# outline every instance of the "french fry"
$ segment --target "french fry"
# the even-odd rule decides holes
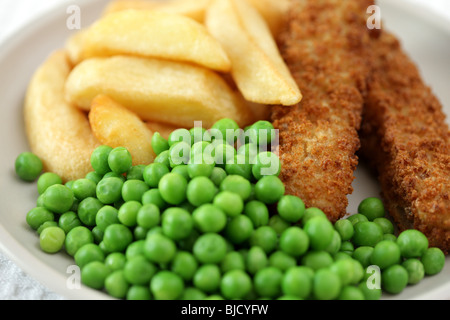
[[[87,30],[83,40],[83,58],[118,55],[118,54],[160,58],[162,59],[194,63],[217,71],[228,72],[231,67],[230,60],[219,42],[209,34],[204,25],[184,16],[148,10],[126,10],[107,15],[96,22]]]
[[[293,105],[301,101],[302,97],[300,90],[281,56],[268,26],[258,11],[247,2],[239,0],[214,0],[206,12],[205,23],[211,34],[221,42],[232,63],[232,76],[243,95],[248,101],[264,104]]]
[[[71,68],[67,54],[63,49],[51,54],[35,73],[27,89],[24,107],[24,117],[27,137],[32,152],[41,158],[44,165],[44,169],[58,174],[66,181],[82,178],[89,172],[93,170],[90,163],[90,156],[92,152],[99,144],[92,132],[85,114],[74,106],[66,102],[64,95],[64,85]]]
[[[120,147],[126,147],[132,156],[133,161],[133,165],[148,164],[152,162],[156,156],[152,149],[151,142],[153,133],[138,116],[106,95],[100,95],[93,99],[91,110],[89,114],[89,119],[92,130],[97,139],[104,145],[107,145],[113,148]]]
[[[252,112],[240,96],[234,92],[220,76],[211,70],[189,64],[153,59],[123,56],[116,56],[107,58],[94,58],[85,60],[76,66],[72,71],[66,82],[66,98],[72,103],[87,111],[90,109],[92,100],[99,94],[105,94],[136,113],[142,120],[160,122],[188,128],[192,127],[195,121],[203,121],[203,126],[208,127],[221,118],[232,118],[239,124],[243,126],[252,121]]]
[[[103,15],[125,10],[133,9],[140,10],[153,10],[182,15],[189,17],[199,22],[203,22],[206,9],[211,0],[176,0],[166,1],[136,0],[115,0],[108,5],[104,11]]]
[[[74,66],[80,62],[83,58],[83,52],[84,42],[85,30],[80,30],[69,37],[67,41],[66,40],[65,48],[67,52],[68,57],[72,64]]]
[[[290,0],[245,0],[247,1],[256,8],[263,17],[267,23],[273,35],[277,36],[281,29],[283,24],[284,17],[289,8],[290,4]]]

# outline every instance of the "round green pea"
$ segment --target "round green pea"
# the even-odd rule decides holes
[[[105,231],[106,227],[107,227],[112,224],[116,224],[120,222],[118,218],[118,210],[112,206],[108,205],[104,205],[98,210],[96,215],[95,218],[95,222],[96,226],[100,228],[100,230]]]
[[[156,232],[148,235],[145,241],[144,248],[144,254],[147,259],[152,262],[157,263],[167,263],[171,261],[174,257],[176,252],[176,245],[174,241],[168,237],[161,233]]]
[[[425,274],[425,269],[423,263],[418,259],[412,258],[405,260],[402,264],[402,265],[408,272],[408,284],[413,285],[417,284],[418,283],[424,278]]]
[[[269,298],[274,298],[281,294],[281,286],[283,279],[283,275],[282,271],[274,267],[269,267],[264,268],[260,270],[254,275],[253,282],[254,288],[257,294],[262,297]]]
[[[65,239],[64,246],[66,251],[69,255],[74,256],[78,250],[80,248],[86,244],[90,243],[94,243],[94,239],[91,231],[87,227],[83,226],[77,226],[70,230],[67,234]]]
[[[362,221],[354,225],[354,234],[352,238],[352,242],[357,246],[370,246],[374,247],[377,243],[383,240],[383,230],[379,225],[374,222],[368,221]]]
[[[138,255],[127,260],[123,269],[123,273],[125,278],[127,282],[133,285],[148,285],[152,277],[156,274],[158,269],[154,264],[150,262],[142,255]]]
[[[229,299],[241,299],[247,296],[252,288],[252,280],[248,274],[242,270],[230,270],[224,274],[221,280],[220,286],[220,290],[224,298]]]
[[[61,184],[63,183],[62,179],[58,174],[51,172],[46,172],[39,176],[39,177],[37,181],[37,188],[39,195],[44,194],[44,193],[47,189],[49,187],[53,185]]]
[[[297,266],[287,270],[284,275],[281,286],[282,286],[282,291],[284,295],[289,295],[294,296],[301,299],[306,299],[310,296],[312,289],[313,276],[314,274],[313,270],[307,267],[303,266]]]
[[[196,259],[191,252],[185,251],[178,251],[171,262],[170,270],[175,273],[179,275],[185,281],[191,281],[194,276],[196,272],[198,267],[198,263]]]
[[[27,223],[32,229],[37,230],[44,223],[48,221],[54,221],[55,217],[53,213],[49,210],[43,207],[36,207],[27,212],[26,221]]]
[[[160,163],[152,163],[148,165],[147,165],[144,170],[143,175],[144,180],[150,188],[154,188],[158,187],[159,182],[163,176],[169,173],[170,171],[168,167],[164,164]]]
[[[178,205],[182,203],[186,200],[186,194],[188,182],[184,177],[179,174],[175,173],[169,173],[162,177],[158,185],[159,190],[163,199],[168,203],[174,205]]]
[[[118,174],[123,174],[127,172],[132,166],[132,157],[129,151],[124,147],[117,147],[110,151],[109,155],[108,156],[108,164],[111,170],[112,171]]]
[[[427,237],[421,232],[417,230],[413,229],[409,229],[402,232],[398,235],[397,239],[397,243],[401,251],[401,255],[405,258],[418,258],[422,256],[428,248],[429,244]]]
[[[140,180],[132,179],[133,180],[128,180],[123,183],[121,194],[122,194],[122,198],[125,202],[130,201],[137,201],[141,202],[142,201],[142,197],[145,192],[149,190],[149,186],[144,181]]]
[[[126,279],[125,280],[124,271],[122,270],[117,270],[115,271],[110,273],[105,279],[104,286],[107,293],[111,296],[120,299],[126,298],[130,285]]]
[[[163,138],[159,132],[155,132],[152,137],[151,144],[152,148],[156,155],[158,155],[165,151],[169,149],[169,144],[167,140],[164,137]]]
[[[221,182],[220,187],[220,191],[226,191],[233,192],[241,196],[242,200],[245,201],[250,197],[252,190],[251,184],[248,180],[241,176],[237,175],[229,175]]]
[[[114,253],[109,253],[105,258],[104,263],[111,271],[122,270],[124,267],[127,260],[127,259],[124,253],[120,252],[112,252]]]
[[[73,181],[71,188],[73,192],[75,197],[80,201],[86,199],[84,198],[92,197],[96,196],[96,185],[93,181],[89,179],[83,178],[84,179],[80,179]]]
[[[203,233],[214,232],[218,232],[222,231],[225,227],[227,223],[227,217],[225,213],[218,207],[212,204],[204,204],[193,211],[192,215],[194,223],[196,229]]]
[[[116,177],[107,177],[109,178],[104,178],[100,180],[96,187],[96,196],[98,200],[105,204],[112,204],[122,199],[122,189],[124,181],[120,178]]]
[[[96,261],[92,261],[85,266],[81,271],[81,282],[87,286],[95,289],[100,290],[104,288],[106,279],[111,272],[109,268],[105,266],[104,262]]]
[[[126,295],[126,300],[151,300],[152,297],[151,294],[149,286],[132,285],[129,288]]]
[[[133,240],[133,235],[131,231],[127,226],[120,224],[112,224],[105,228],[103,240],[106,249],[110,252],[120,252],[124,251],[127,247]]]
[[[193,248],[193,253],[196,258],[202,263],[218,263],[222,261],[226,254],[227,250],[227,243],[225,239],[220,235],[216,233],[206,233],[199,236],[195,242]]]
[[[278,244],[278,236],[274,229],[268,226],[261,226],[254,231],[251,235],[249,241],[251,246],[259,246],[268,254],[275,250]],[[304,243],[302,243],[300,247],[304,248]]]
[[[215,264],[203,264],[197,269],[195,273],[192,281],[196,288],[200,289],[204,292],[209,293],[215,292],[220,287],[221,281],[221,275],[220,268]]]
[[[291,195],[284,195],[279,201],[277,205],[277,210],[279,215],[285,220],[292,223],[296,223],[300,221],[304,215],[305,209],[305,205],[303,201],[299,197]]]
[[[244,208],[244,202],[241,197],[237,194],[229,191],[222,191],[214,196],[213,202],[214,206],[219,208],[229,217],[233,217],[237,216],[243,212]]]
[[[387,292],[393,294],[397,294],[403,291],[406,287],[408,283],[408,272],[402,265],[396,264],[389,267],[382,272],[381,277],[382,288]]]
[[[161,219],[160,214],[160,210],[158,206],[152,203],[148,203],[143,205],[142,206],[139,210],[136,217],[136,221],[137,225],[147,229],[150,229],[158,225],[159,225]]]
[[[162,216],[162,220],[161,227],[162,225],[163,234],[175,241],[181,240],[187,238],[193,230],[194,224],[194,219],[192,215],[186,210],[177,207],[173,207],[165,210]]]
[[[256,200],[251,200],[245,204],[244,210],[244,214],[250,218],[255,228],[256,227],[257,228],[261,226],[268,225],[269,221],[269,210],[266,205],[266,204],[260,201]]]
[[[60,216],[58,220],[58,226],[62,229],[63,229],[66,234],[72,229],[75,227],[83,225],[76,213],[71,211],[68,211]]]
[[[136,226],[137,224],[137,217],[138,213],[142,207],[142,204],[138,201],[132,200],[126,202],[119,208],[118,213],[118,220],[124,225],[131,228]]]
[[[88,197],[83,200],[79,203],[78,210],[78,216],[81,222],[85,225],[89,227],[91,227],[95,226],[96,222],[96,216],[99,210],[104,206],[102,202],[96,198],[92,197]]]
[[[385,217],[385,210],[384,206],[382,202],[379,198],[370,197],[365,199],[359,204],[358,209],[358,213],[362,214],[367,217],[369,221],[373,221],[374,219],[379,218]]]
[[[181,277],[173,272],[165,270],[161,270],[151,279],[150,286],[151,292],[156,300],[175,300],[179,298],[182,294],[184,290],[184,283]]]
[[[305,224],[304,229],[310,240],[310,245],[312,249],[319,250],[323,250],[327,248],[331,243],[333,239],[333,234],[334,228],[332,224],[329,220],[322,217],[313,217]]]
[[[56,226],[51,226],[44,229],[40,234],[40,246],[43,251],[47,253],[54,253],[59,252],[62,248],[64,244],[65,238],[66,236],[64,230]]]
[[[342,285],[339,276],[332,271],[326,268],[323,268],[316,271],[314,275],[313,284],[313,294],[316,299],[321,300],[332,300],[337,298],[340,294]]]
[[[234,244],[238,245],[243,243],[247,240],[252,236],[254,231],[254,227],[252,222],[249,217],[243,215],[239,215],[232,218],[226,225],[224,233],[229,241]]]
[[[445,263],[445,256],[441,249],[440,249],[436,247],[433,247],[426,250],[421,257],[421,262],[423,263],[426,276],[427,275],[435,275],[441,272],[444,267]]]
[[[212,202],[216,193],[216,187],[212,181],[208,178],[204,176],[197,176],[192,179],[187,185],[186,194],[187,200],[193,205],[198,207],[204,204]]]
[[[285,191],[285,187],[282,181],[276,176],[263,176],[255,185],[255,194],[257,199],[267,204],[273,204],[280,200],[283,195],[284,195]]]
[[[371,264],[376,265],[381,269],[385,269],[388,267],[399,263],[401,258],[401,252],[399,246],[394,242],[386,240],[382,240],[376,244],[372,253],[370,259]]]
[[[104,262],[105,258],[105,255],[101,248],[97,245],[93,243],[87,243],[78,249],[74,256],[75,261],[76,263],[80,268],[81,269],[89,263],[93,261],[97,261]]]
[[[353,224],[349,220],[345,219],[341,219],[337,221],[336,221],[334,225],[334,227],[338,232],[341,237],[342,241],[346,241],[350,240],[353,236],[354,232]]]
[[[47,188],[43,196],[44,207],[53,212],[61,214],[66,212],[70,210],[74,202],[74,195],[72,190],[66,186],[60,184],[56,184]]]
[[[108,163],[108,158],[110,153],[113,149],[112,147],[105,145],[103,145],[98,147],[93,151],[91,155],[90,160],[91,165],[95,172],[96,172],[101,175],[103,175],[111,171],[111,170]]]
[[[299,257],[306,253],[309,247],[310,241],[308,236],[306,232],[300,228],[296,226],[292,226],[285,230],[281,235],[279,241],[279,246],[282,251],[294,257]]]
[[[252,167],[252,173],[254,177],[258,180],[265,176],[278,176],[281,171],[281,165],[279,157],[274,153],[269,151],[265,152],[261,152],[255,157],[255,162]]]
[[[305,255],[301,257],[301,264],[310,268],[316,271],[317,270],[324,268],[330,267],[331,266],[333,262],[333,258],[330,253],[329,253],[325,251],[308,251]]]
[[[23,152],[16,158],[15,163],[15,171],[18,177],[23,180],[29,182],[34,181],[38,178],[41,173],[43,169],[43,164],[41,160],[38,156],[33,153],[29,152]]]

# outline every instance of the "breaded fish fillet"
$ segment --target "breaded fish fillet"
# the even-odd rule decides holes
[[[369,70],[365,56],[370,35],[366,23],[366,9],[374,2],[369,0],[293,0],[285,28],[278,39],[280,51],[303,94],[303,100],[297,105],[291,107],[275,106],[272,110],[271,119],[280,136],[280,158],[282,162],[282,170],[280,177],[286,185],[286,192],[301,197],[308,207],[317,207],[323,210],[333,222],[344,216],[348,205],[347,195],[353,192],[352,185],[358,160],[355,154],[360,145],[357,131],[360,127],[366,80]]]
[[[382,190],[382,194],[387,209],[401,230],[412,228],[418,229],[428,236],[430,245],[439,247],[448,254],[450,250],[450,135],[440,103],[431,90],[423,81],[417,67],[403,51],[399,42],[393,35],[383,31],[378,39],[373,39],[371,66],[373,70],[368,82],[368,92],[363,117],[363,122],[360,134],[362,147],[361,154],[376,169]]]

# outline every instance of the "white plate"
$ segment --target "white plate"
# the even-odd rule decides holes
[[[2,170],[0,185],[0,247],[14,262],[28,274],[53,291],[69,299],[109,299],[106,294],[83,286],[79,289],[72,289],[67,285],[69,277],[73,274],[67,272],[67,267],[74,264],[71,257],[64,254],[51,255],[43,253],[40,249],[37,235],[26,225],[25,218],[27,212],[35,205],[37,194],[35,185],[19,181],[14,174],[14,161],[18,154],[29,149],[24,132],[22,113],[23,99],[28,82],[36,69],[54,49],[60,48],[72,32],[66,27],[67,5],[64,5],[37,19],[8,39],[0,52],[0,103],[3,113],[0,119],[0,149],[3,153],[0,162]],[[417,6],[407,5],[401,1],[381,1],[382,15],[388,25],[402,40],[406,49],[419,66],[426,82],[430,85],[445,106],[446,113],[450,115],[450,91],[448,87],[450,80],[449,68],[450,46],[450,24],[438,17],[431,16],[431,12]],[[438,276],[426,278],[416,286],[410,286],[400,295],[385,297],[391,299],[450,299],[450,257],[445,268]],[[368,174],[364,167],[360,166],[356,172],[355,191],[350,197],[349,212],[355,212],[359,202],[366,197],[379,195],[379,189],[376,180]],[[77,1],[81,8],[82,18],[82,27],[86,27],[97,18],[108,1]]]

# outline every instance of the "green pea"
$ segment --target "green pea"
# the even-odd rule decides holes
[[[105,204],[113,204],[118,201],[122,199],[122,189],[124,181],[120,178],[116,177],[107,177],[109,178],[104,178],[97,184],[96,191],[96,195],[98,200]]]
[[[96,226],[100,228],[101,230],[105,231],[106,227],[107,227],[112,224],[116,224],[120,222],[118,218],[118,210],[115,208],[109,205],[105,205],[98,210],[96,215],[95,218],[95,222]]]
[[[192,280],[196,272],[198,267],[198,263],[193,254],[187,251],[178,251],[175,255],[171,263],[170,270],[175,273],[179,275],[184,281],[188,281]]]
[[[26,221],[29,226],[33,229],[36,230],[44,223],[48,221],[54,221],[55,217],[53,213],[49,210],[43,207],[35,207],[28,212],[26,216]]]
[[[251,235],[249,240],[251,246],[259,246],[268,254],[275,250],[277,246],[278,242],[278,236],[273,228],[266,226],[261,226],[254,231]],[[240,217],[245,217],[244,215]],[[305,245],[303,243],[302,247]]]
[[[231,144],[235,142],[237,138],[236,135],[236,131],[239,130],[239,125],[232,119],[228,118],[224,118],[220,120],[219,120],[213,124],[214,125],[210,128],[213,130],[219,131],[221,139],[219,139],[219,137],[218,133],[214,133],[217,140],[221,140],[226,141]]]
[[[257,199],[267,204],[273,204],[280,200],[283,195],[284,195],[285,191],[285,187],[282,181],[278,177],[274,176],[263,176],[255,185],[255,194]]]
[[[135,165],[131,167],[128,171],[126,175],[126,180],[139,180],[143,181],[144,179],[143,174],[146,167],[146,165],[141,164],[139,165]]]
[[[105,258],[105,254],[104,253],[100,248],[99,246],[93,243],[87,243],[78,249],[74,257],[76,263],[80,268],[81,269],[89,263],[93,261],[97,261],[104,262]]]
[[[274,251],[269,257],[269,265],[277,268],[283,271],[284,272],[290,268],[291,268],[297,265],[297,261],[296,260],[293,256],[286,253],[282,251]]]
[[[331,243],[333,239],[333,234],[334,228],[332,224],[329,220],[322,217],[313,217],[305,224],[304,229],[310,240],[310,244],[312,249],[319,250],[323,250],[327,248]]]
[[[207,297],[206,294],[197,288],[193,287],[189,287],[184,290],[184,291],[181,298],[179,299],[184,300],[192,300],[190,301],[197,300],[203,300]]]
[[[304,227],[308,221],[314,217],[318,216],[322,217],[327,218],[326,214],[320,209],[315,207],[308,207],[310,208],[306,208],[302,219],[301,222],[301,226]]]
[[[366,268],[371,264],[371,256],[374,250],[374,248],[369,246],[361,246],[357,248],[353,251],[352,257],[355,259],[360,262],[363,267]]]
[[[317,270],[331,266],[333,262],[333,260],[332,255],[325,251],[308,251],[301,259],[301,264],[310,268],[316,271]]]
[[[33,153],[29,152],[23,152],[16,158],[15,163],[15,171],[18,177],[23,180],[29,182],[34,181],[38,178],[41,173],[43,169],[43,165],[41,160],[38,156]]]
[[[183,142],[188,144],[191,145],[191,135],[188,129],[180,128],[171,132],[168,138],[168,143],[169,147],[170,147],[178,143]]]
[[[402,264],[402,266],[407,270],[408,274],[408,284],[413,285],[417,284],[418,283],[424,278],[425,274],[425,269],[423,263],[418,259],[413,258],[405,260]]]
[[[296,223],[300,221],[304,214],[305,209],[305,205],[303,201],[299,197],[291,195],[284,195],[279,201],[277,205],[277,210],[279,215],[285,220],[292,223]]]
[[[220,287],[220,291],[226,299],[241,299],[247,296],[252,288],[252,280],[247,273],[241,270],[231,270],[225,273],[221,280]]]
[[[369,221],[373,221],[374,219],[379,218],[385,217],[385,211],[384,206],[381,200],[377,198],[372,197],[364,199],[359,205],[358,208],[358,213],[362,214],[367,217]]]
[[[127,260],[125,254],[121,252],[115,252],[108,254],[105,258],[104,263],[111,271],[122,270],[124,267]]]
[[[268,260],[267,256],[265,252],[261,247],[257,246],[254,246],[250,248],[246,257],[246,268],[249,273],[253,275],[257,273],[260,270],[268,266]]]
[[[343,287],[337,299],[340,300],[353,300],[351,301],[358,300],[365,300],[365,297],[363,292],[360,288],[353,286],[347,286]]]
[[[137,225],[147,229],[150,229],[156,226],[160,223],[161,218],[160,217],[160,210],[158,206],[152,203],[147,203],[142,206],[139,210],[136,217],[136,221]]]
[[[74,202],[74,195],[72,190],[66,186],[60,184],[56,184],[47,188],[43,196],[44,207],[53,212],[61,214],[70,210]]]
[[[269,266],[262,269],[257,272],[254,277],[253,280],[254,289],[259,296],[267,298],[274,298],[281,294],[281,286],[283,278],[283,274],[282,271],[274,267]]]
[[[244,209],[244,202],[241,197],[237,194],[229,191],[222,191],[214,196],[213,202],[214,206],[219,208],[229,217],[234,217],[240,215]]]
[[[126,297],[130,286],[126,279],[125,280],[124,271],[122,270],[116,270],[108,275],[105,279],[104,286],[107,293],[113,297],[120,299],[122,299]]]
[[[127,247],[133,240],[133,235],[131,231],[127,226],[120,224],[112,224],[106,227],[103,239],[104,244],[106,249],[110,252],[120,252],[124,251]]]
[[[374,222],[366,221],[355,223],[354,228],[355,230],[352,239],[353,243],[357,246],[370,246],[374,247],[377,243],[383,240],[383,230],[379,225]]]
[[[281,283],[283,295],[289,295],[294,296],[301,299],[306,299],[310,296],[312,289],[312,285],[314,274],[313,270],[307,267],[303,266],[297,266],[287,270],[283,277],[282,284]]]
[[[353,262],[349,259],[342,259],[344,260],[339,260],[332,263],[329,267],[330,270],[339,276],[341,284],[345,286],[348,285],[353,282],[354,278],[354,274],[355,270]]]
[[[220,235],[215,233],[207,233],[198,237],[194,244],[193,249],[193,253],[196,258],[202,263],[208,264],[209,263],[219,263],[225,257],[227,250],[227,243],[224,238]]]
[[[228,240],[232,243],[237,245],[243,243],[251,237],[253,233],[254,229],[252,221],[247,216],[243,215],[239,215],[232,218],[228,223],[225,228],[225,234]]]
[[[401,254],[404,258],[417,258],[421,257],[428,248],[429,244],[427,237],[421,232],[417,230],[413,229],[409,229],[402,232],[398,235],[397,239],[397,243],[400,248]]]
[[[205,149],[205,152],[209,152],[210,149],[213,148],[211,152],[213,155],[215,164],[220,167],[225,169],[226,165],[226,164],[234,162],[234,161],[236,154],[236,149],[232,146],[226,142],[217,140],[217,141],[212,142],[211,147]]]
[[[189,175],[188,168],[188,166],[184,164],[182,164],[173,168],[171,172],[173,173],[177,173],[181,175],[188,181],[191,179]]]
[[[305,231],[300,228],[296,226],[292,226],[285,230],[281,235],[279,241],[279,246],[282,251],[294,257],[299,257],[306,253],[309,247],[310,243],[309,237]]]
[[[94,171],[93,171],[86,174],[85,178],[91,180],[95,183],[98,184],[103,177],[108,175],[108,173],[103,176]]]
[[[261,152],[256,156],[255,161],[252,167],[252,173],[254,177],[258,180],[265,176],[278,176],[281,171],[281,165],[279,157],[275,154],[269,151],[267,152]]]
[[[423,254],[421,258],[421,262],[423,263],[426,276],[427,275],[435,275],[441,272],[445,264],[445,256],[441,249],[434,247],[427,249]]]
[[[166,167],[170,168],[170,155],[169,150],[166,150],[162,152],[154,159],[154,163],[159,163],[164,164]]]
[[[90,243],[94,243],[94,239],[91,231],[87,227],[83,226],[77,226],[72,229],[67,233],[64,244],[66,251],[69,255],[74,256],[79,249],[86,244]]]
[[[179,298],[182,294],[184,290],[184,283],[181,277],[174,273],[166,270],[162,270],[157,273],[151,280],[150,285],[151,292],[156,300],[175,300]]]
[[[197,269],[192,280],[195,287],[207,293],[211,293],[216,291],[220,287],[221,279],[221,274],[220,270],[218,266],[214,264],[204,264]]]
[[[360,289],[364,296],[365,300],[380,300],[382,293],[382,289],[380,288],[369,287],[367,283],[365,282],[361,282],[358,286],[359,290]]]
[[[276,231],[277,235],[279,235],[285,230],[291,226],[291,224],[285,220],[280,216],[277,214],[274,215],[270,217],[268,225]]]
[[[179,165],[185,165],[189,163],[190,157],[191,147],[190,143],[184,142],[178,142],[170,146],[169,151],[169,163],[171,168],[173,168]]]
[[[44,229],[40,234],[40,246],[43,251],[47,253],[55,253],[60,251],[64,245],[65,237],[66,236],[64,230],[56,226],[51,226]]]
[[[337,298],[340,294],[342,285],[339,276],[327,268],[323,268],[316,271],[314,275],[313,284],[313,294],[316,299],[321,300],[332,300]]]
[[[143,174],[143,176],[144,180],[150,188],[154,188],[158,187],[159,182],[163,176],[169,173],[169,169],[165,164],[161,163],[152,163],[145,167]]]
[[[162,177],[159,183],[158,187],[162,197],[167,203],[174,205],[178,205],[186,200],[186,195],[187,187],[188,183],[184,177],[176,173],[169,173]]]
[[[129,151],[124,147],[117,147],[110,151],[109,155],[108,156],[108,164],[111,170],[112,171],[118,174],[122,174],[127,172],[132,166],[132,157]]]
[[[144,250],[144,254],[147,259],[152,262],[157,263],[166,263],[170,262],[174,258],[176,251],[176,245],[174,241],[161,233],[156,232],[148,235],[145,241]]]
[[[256,144],[252,143],[248,143],[239,147],[237,151],[237,155],[243,155],[248,161],[248,163],[253,164],[257,163],[256,162],[256,157],[258,154],[258,147]]]
[[[229,175],[221,182],[220,187],[220,191],[228,191],[233,192],[241,196],[241,197],[245,202],[250,196],[252,191],[251,184],[248,180],[241,176],[237,175]]]
[[[367,217],[365,215],[358,213],[356,214],[351,215],[345,219],[349,220],[355,226],[357,223],[361,222],[365,222],[369,221]]]
[[[346,241],[350,240],[353,236],[354,232],[354,228],[352,222],[346,219],[342,219],[335,222],[334,227],[339,233],[341,237],[342,241]]]
[[[261,226],[268,225],[269,223],[269,211],[267,207],[263,202],[256,200],[251,200],[245,204],[244,210],[244,214],[250,218],[255,228],[256,227],[257,228]]]
[[[149,190],[143,194],[142,199],[142,203],[145,207],[146,204],[152,204],[156,205],[159,209],[160,211],[165,209],[168,205],[162,197],[160,192],[159,189],[151,189]]]
[[[95,172],[96,172],[100,175],[103,175],[111,171],[111,170],[108,163],[108,158],[110,153],[113,149],[112,147],[104,145],[98,147],[93,151],[91,155],[90,160],[91,165]]]
[[[403,291],[406,287],[408,283],[408,271],[402,266],[398,264],[389,267],[382,272],[381,276],[382,288],[387,292],[393,294],[397,294]]]
[[[192,215],[186,210],[179,208],[174,207],[168,209],[163,213],[162,220],[162,227],[164,235],[165,235],[171,239],[176,241],[187,238],[193,230],[194,224],[194,219]]]
[[[392,222],[386,218],[382,217],[378,218],[376,218],[372,221],[378,224],[382,229],[384,234],[393,234],[394,232],[394,226]]]
[[[58,174],[50,172],[46,172],[41,175],[40,176],[37,181],[37,188],[39,195],[44,194],[44,193],[47,189],[49,187],[53,185],[62,185],[62,179]]]
[[[260,120],[251,125],[251,126],[249,130],[252,131],[251,137],[253,142],[259,145],[260,146],[270,145],[271,143],[275,138],[275,131],[274,127],[271,122],[270,122],[266,120]]]
[[[145,239],[140,239],[142,240],[137,240],[129,244],[125,250],[125,255],[128,260],[129,260],[137,256],[143,256],[144,254]]]
[[[80,202],[78,209],[78,216],[81,222],[85,225],[91,227],[95,226],[96,222],[96,216],[99,210],[103,207],[103,203],[99,200],[93,197],[89,197]]]
[[[325,252],[326,251],[333,255],[340,251],[342,243],[341,237],[340,237],[339,233],[335,230],[334,229],[332,240],[327,248],[325,248]]]
[[[227,223],[227,217],[225,213],[218,207],[212,204],[204,204],[193,211],[192,215],[194,223],[196,229],[203,233],[214,232],[218,232],[222,231],[225,227]]]
[[[61,215],[58,220],[58,226],[62,229],[63,229],[66,234],[72,229],[75,227],[83,225],[82,224],[82,223],[75,212],[70,211]]]
[[[125,181],[122,187],[122,198],[125,202],[130,201],[137,201],[141,202],[143,194],[147,191],[149,190],[149,186],[144,181],[140,180],[129,180]]]
[[[133,285],[148,285],[153,276],[157,273],[157,267],[152,263],[147,260],[144,256],[139,255],[127,260],[123,269],[123,273],[125,278],[127,282]]]
[[[223,272],[224,273],[228,271],[237,269],[241,270],[245,270],[246,267],[243,255],[240,252],[236,251],[231,251],[226,254],[220,265],[222,273]]]
[[[380,267],[380,269],[385,269],[388,267],[399,263],[401,258],[401,254],[399,246],[395,242],[383,240],[376,244],[372,253],[370,259],[371,264],[376,265]]]
[[[219,188],[223,180],[226,178],[227,174],[225,170],[223,168],[219,167],[214,167],[209,178],[212,180],[215,185],[215,186]]]
[[[106,279],[111,272],[105,264],[99,261],[94,261],[87,264],[81,271],[81,282],[87,286],[95,289],[100,290],[104,288]]]
[[[155,132],[152,137],[151,144],[152,148],[156,155],[158,155],[165,151],[169,149],[169,145],[168,141],[164,138],[163,138],[159,132]]]
[[[130,286],[127,292],[126,299],[127,300],[151,300],[152,297],[151,294],[149,286],[145,286],[134,285]]]
[[[213,182],[208,178],[203,176],[195,177],[188,183],[186,193],[187,200],[194,206],[200,206],[204,204],[211,203],[216,195],[216,188]]]
[[[79,179],[74,181],[72,184],[71,190],[73,191],[75,197],[79,200],[84,200],[85,198],[92,197],[96,196],[96,185],[93,181],[89,179],[83,178],[84,179]]]

